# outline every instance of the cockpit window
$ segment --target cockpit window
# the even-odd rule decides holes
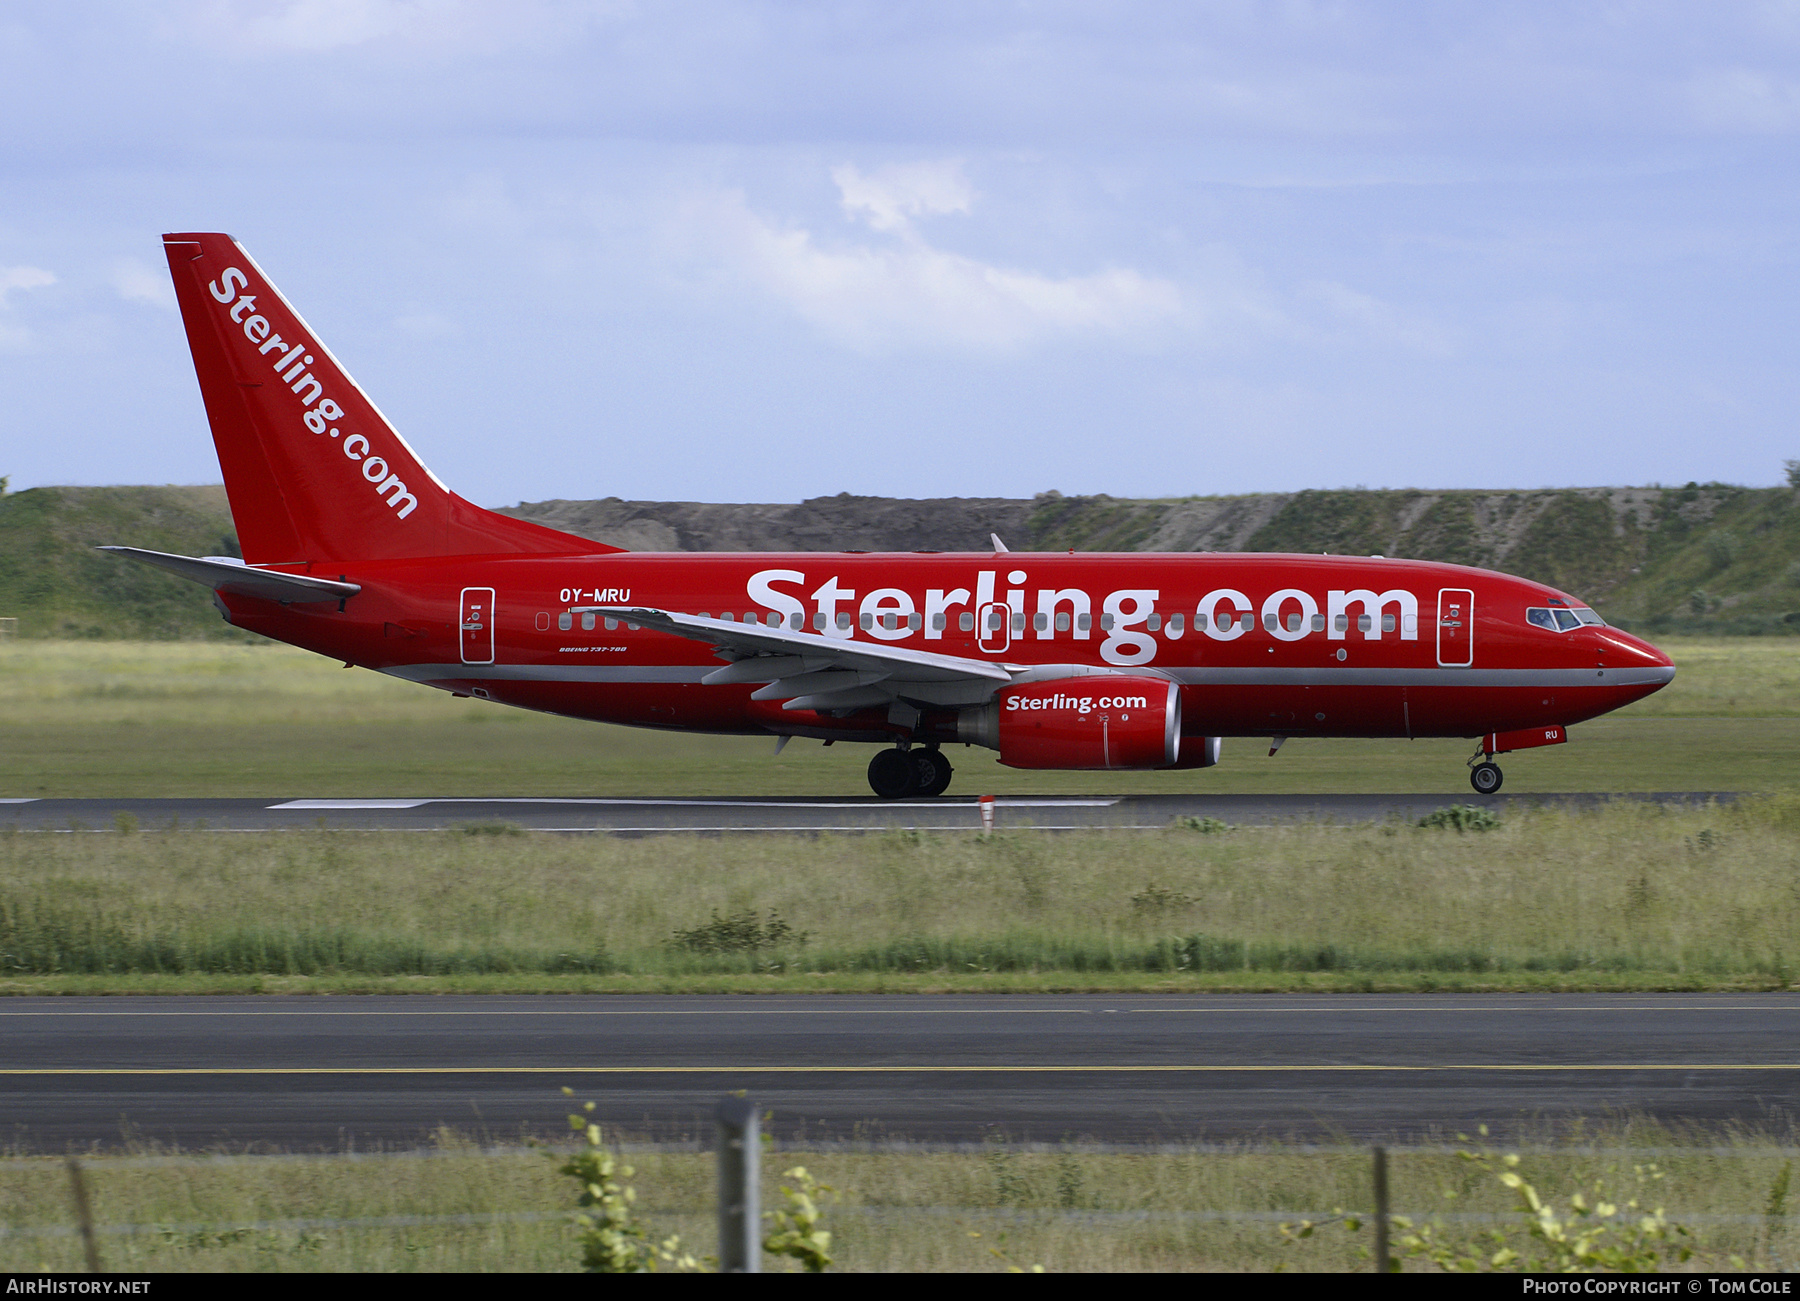
[[[1567,631],[1583,626],[1605,626],[1605,621],[1592,610],[1584,607],[1570,608],[1555,608],[1533,607],[1526,610],[1528,624],[1553,631]]]

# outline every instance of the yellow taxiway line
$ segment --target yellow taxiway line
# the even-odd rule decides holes
[[[1310,1063],[1253,1065],[1235,1064],[1097,1064],[751,1065],[357,1066],[286,1067],[72,1067],[0,1068],[0,1077],[155,1076],[486,1075],[536,1075],[559,1074],[599,1075],[896,1074],[991,1074],[1296,1073],[1439,1073],[1458,1072],[1800,1071],[1800,1062],[1750,1063],[1658,1063],[1572,1063],[1332,1064]]]

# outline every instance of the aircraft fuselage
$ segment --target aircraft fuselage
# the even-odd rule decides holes
[[[583,606],[651,607],[883,646],[926,650],[1013,669],[1071,665],[1173,678],[1181,685],[1183,730],[1191,735],[1390,737],[1467,736],[1578,722],[1621,707],[1661,687],[1672,674],[1667,657],[1631,634],[1593,623],[1560,630],[1528,622],[1528,611],[1583,608],[1553,588],[1491,571],[1419,561],[1330,556],[1213,554],[899,553],[609,554],[588,557],[439,557],[428,561],[333,562],[294,570],[357,582],[363,591],[342,610],[328,603],[287,604],[223,593],[234,624],[349,662],[454,692],[593,721],[721,733],[789,733],[877,740],[899,733],[878,710],[784,712],[779,702],[753,701],[754,683],[702,684],[723,663],[703,644],[579,609]]]

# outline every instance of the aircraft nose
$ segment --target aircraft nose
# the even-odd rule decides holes
[[[1615,667],[1666,670],[1668,675],[1663,681],[1672,680],[1675,666],[1669,656],[1644,640],[1618,629],[1609,627],[1602,632],[1603,647],[1610,665]]]

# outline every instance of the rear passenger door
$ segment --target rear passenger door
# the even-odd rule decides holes
[[[488,587],[468,587],[461,591],[459,624],[462,662],[470,664],[493,664],[495,656],[494,616],[495,589]]]

